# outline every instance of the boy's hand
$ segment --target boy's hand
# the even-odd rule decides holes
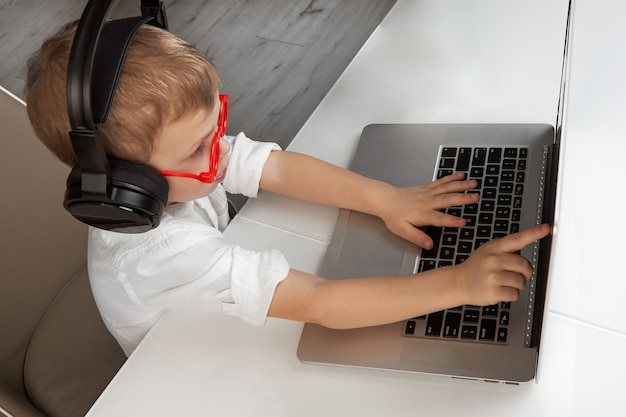
[[[430,249],[433,245],[432,239],[423,231],[418,228],[430,225],[444,227],[462,227],[467,223],[464,219],[443,213],[439,210],[449,207],[474,203],[478,201],[479,195],[475,193],[462,193],[476,187],[475,180],[463,181],[464,173],[457,173],[440,179],[426,185],[395,189],[395,195],[386,204],[386,214],[380,216],[384,221],[388,229],[399,236],[423,248]]]
[[[519,298],[519,294],[532,274],[532,267],[529,261],[516,253],[529,244],[548,235],[551,230],[549,225],[544,224],[486,243],[479,248],[464,262],[451,268],[456,268],[457,285],[463,304],[482,305],[489,305],[504,301],[515,301]]]

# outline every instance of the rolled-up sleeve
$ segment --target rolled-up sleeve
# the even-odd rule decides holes
[[[276,250],[257,252],[246,250],[240,247],[232,247],[230,253],[232,257],[230,263],[232,267],[231,280],[231,295],[232,301],[222,301],[222,308],[225,314],[237,316],[252,324],[259,325],[264,324],[272,301],[276,285],[286,277],[289,271],[289,266],[282,253]]]
[[[257,197],[259,190],[259,185],[262,174],[262,172],[270,152],[281,149],[276,143],[253,141],[246,137],[244,133],[241,133],[236,136],[225,138],[231,145],[230,159],[226,176],[223,182],[224,188],[229,192],[235,194],[240,194],[250,197]]]

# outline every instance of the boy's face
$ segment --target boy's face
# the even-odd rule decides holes
[[[211,112],[201,110],[188,117],[166,124],[163,129],[161,135],[155,142],[153,151],[148,162],[150,166],[159,171],[174,171],[192,173],[198,173],[207,171],[210,163],[210,149],[211,141],[217,129],[220,106],[218,99]],[[172,203],[189,201],[209,195],[224,178],[229,158],[230,145],[221,137],[217,176],[214,182],[207,184],[192,178],[176,177],[166,177],[169,184],[168,204]]]

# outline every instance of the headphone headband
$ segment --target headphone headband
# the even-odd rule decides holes
[[[80,20],[70,54],[67,77],[67,105],[72,130],[86,130],[95,131],[96,127],[92,107],[91,89],[93,85],[92,78],[95,63],[97,72],[105,74],[106,70],[100,70],[102,64],[117,68],[113,71],[114,77],[108,94],[104,98],[107,112],[113,97],[115,89],[126,51],[137,29],[144,23],[149,23],[167,30],[168,24],[163,4],[157,0],[141,0],[142,17],[123,19],[112,22],[116,30],[103,31],[105,20],[113,0],[89,0]],[[100,35],[109,37],[101,41],[106,47],[98,48]],[[101,52],[115,55],[100,60]],[[115,42],[112,48],[109,42]]]

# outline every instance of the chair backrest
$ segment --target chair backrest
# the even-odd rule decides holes
[[[104,326],[95,306],[89,287],[86,271],[86,227],[71,217],[61,206],[68,169],[61,163],[36,139],[27,117],[24,103],[0,87],[0,191],[2,195],[0,206],[0,333],[0,416],[3,412],[16,416],[76,416],[84,414],[125,360],[124,354]]]

